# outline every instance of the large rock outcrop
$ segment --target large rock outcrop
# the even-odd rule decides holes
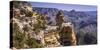
[[[61,45],[67,46],[71,46],[72,44],[72,46],[77,45],[76,33],[75,33],[73,25],[69,22],[67,23],[62,23],[62,25],[59,35],[60,33],[60,41]]]

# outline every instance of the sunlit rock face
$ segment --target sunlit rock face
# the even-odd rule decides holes
[[[77,45],[76,35],[75,34],[73,26],[70,22],[66,23],[62,23],[62,25],[61,30],[57,31],[53,32],[55,31],[51,31],[49,32],[44,34],[45,36],[44,37],[45,47],[51,47],[64,46],[72,46]],[[52,27],[51,26],[51,28],[52,28]]]
[[[12,1],[13,5],[11,8],[12,8],[11,11],[12,13],[11,22],[13,30],[12,34],[14,35],[12,35],[13,39],[13,43],[12,41],[13,45],[12,43],[13,47],[18,48],[33,48],[38,47],[36,48],[40,47],[44,47],[42,45],[43,42],[42,42],[44,38],[44,31],[42,30],[46,27],[44,26],[45,22],[44,19],[42,15],[38,14],[32,10],[32,8],[30,4],[31,3],[26,2],[22,2],[18,1],[19,2],[14,1],[13,3]],[[30,44],[31,42],[31,46]],[[19,38],[20,37],[22,38]]]
[[[62,26],[61,30],[59,34],[60,34],[60,41],[61,45],[68,46],[72,45],[76,45],[76,37],[73,26],[70,22],[66,23],[63,23]]]
[[[59,36],[57,32],[49,32],[47,35],[46,33],[44,38],[45,42],[45,47],[56,47],[61,46],[58,40]]]

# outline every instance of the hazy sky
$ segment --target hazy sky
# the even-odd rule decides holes
[[[73,9],[75,9],[77,11],[96,11],[97,10],[97,6],[91,5],[80,5],[68,4],[63,4],[59,3],[61,4],[55,3],[49,3],[37,2],[31,2],[32,6],[35,7],[41,7],[52,8],[56,8],[69,11]]]

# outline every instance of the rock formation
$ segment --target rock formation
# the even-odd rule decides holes
[[[76,41],[77,43],[76,38],[75,32],[73,26],[70,22],[67,23],[62,23],[62,25],[59,35],[60,33],[60,41],[61,45],[68,46],[73,45],[71,46],[76,45]]]
[[[56,20],[55,18],[56,22],[56,25],[60,27],[61,25],[64,21],[63,19],[64,15],[62,11],[59,11],[56,16]]]

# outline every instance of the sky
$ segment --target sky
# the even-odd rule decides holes
[[[64,4],[58,3],[60,4],[56,3],[51,3],[39,2],[30,2],[33,8],[34,7],[38,7],[51,8],[55,8],[63,10],[65,10],[69,11],[75,9],[73,10],[80,11],[96,11],[97,10],[97,6],[93,5],[82,5],[70,4]]]

